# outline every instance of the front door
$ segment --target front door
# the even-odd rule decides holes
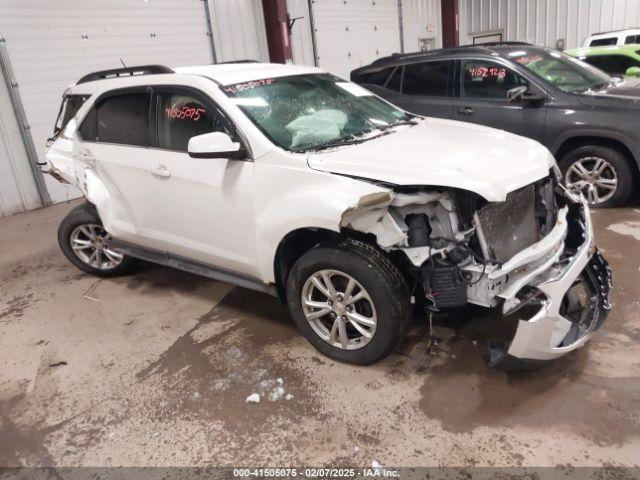
[[[150,227],[154,232],[156,242],[162,245],[168,252],[236,272],[252,275],[256,273],[254,214],[254,164],[250,159],[238,160],[218,158],[191,158],[187,152],[188,140],[194,136],[219,130],[234,136],[234,128],[208,96],[195,90],[178,87],[154,87],[155,130],[152,135],[155,146],[153,164],[150,174],[152,184],[151,195],[147,202],[155,211]]]
[[[508,103],[507,98],[507,91],[519,86],[530,86],[530,82],[510,67],[494,60],[482,59],[464,59],[457,62],[456,91],[452,103],[453,119],[484,125],[542,141],[544,137],[546,114],[546,108],[540,104],[535,105],[526,102]]]

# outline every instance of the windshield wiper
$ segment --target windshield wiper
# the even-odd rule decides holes
[[[392,123],[387,125],[376,127],[376,129],[384,131],[397,126],[409,125],[413,126],[417,124],[417,120],[402,120],[404,121],[400,121]]]

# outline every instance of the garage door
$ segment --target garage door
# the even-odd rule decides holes
[[[202,0],[196,0],[71,0],[58,0],[54,2],[43,0],[0,0],[0,32],[4,37],[39,158],[44,159],[44,145],[53,128],[63,91],[84,74],[93,71],[121,66],[120,59],[128,65],[134,65],[158,63],[173,66],[211,63],[212,59]],[[60,201],[78,196],[80,192],[61,185],[51,178],[46,178],[47,187],[53,201]]]
[[[384,56],[400,51],[400,38],[398,8],[397,0],[317,0],[312,2],[318,60],[319,66],[347,79],[351,70]]]

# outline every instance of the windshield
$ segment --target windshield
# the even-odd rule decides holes
[[[508,53],[509,58],[524,66],[536,75],[551,83],[566,92],[581,92],[603,88],[611,84],[613,80],[605,73],[583,62],[559,52],[538,50],[532,51],[521,50]]]
[[[380,99],[362,87],[329,74],[308,74],[253,81],[222,87],[225,92],[240,109],[277,145],[287,150],[297,152],[320,149],[340,145],[360,142],[372,137],[366,134],[378,130],[383,131],[391,126],[411,121],[412,116]]]

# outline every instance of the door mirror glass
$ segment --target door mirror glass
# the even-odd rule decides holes
[[[246,153],[239,142],[233,142],[231,138],[226,133],[220,132],[210,132],[190,138],[188,145],[188,152],[191,157],[198,158],[242,158]]]
[[[625,73],[626,76],[636,77],[640,77],[640,67],[635,66],[627,69]]]

